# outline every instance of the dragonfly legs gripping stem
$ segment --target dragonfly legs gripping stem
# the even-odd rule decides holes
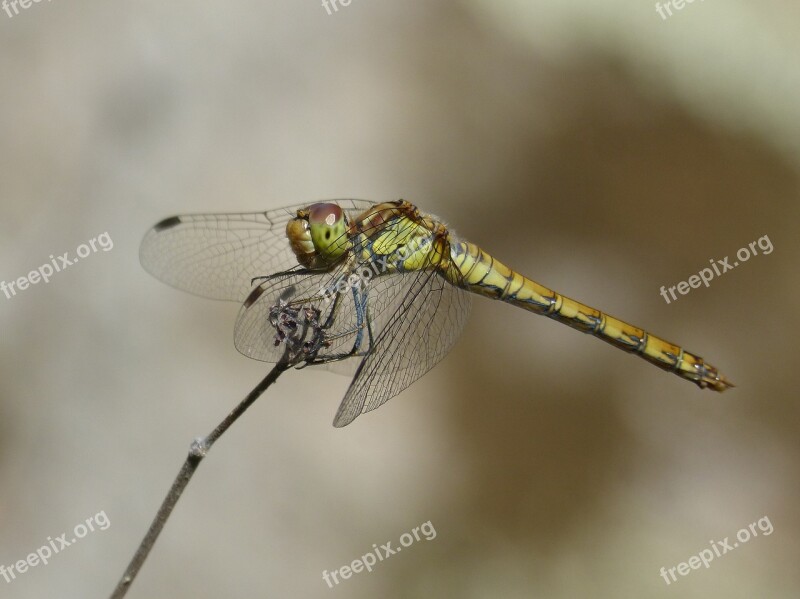
[[[274,341],[275,346],[285,344],[285,350],[283,360],[289,363],[307,363],[313,361],[321,349],[327,347],[331,344],[326,338],[319,321],[320,311],[313,307],[294,308],[281,299],[278,304],[271,307],[269,317],[270,323],[276,330]]]
[[[288,302],[282,299],[270,308],[269,322],[276,332],[274,338],[275,347],[285,343],[288,356],[302,359],[292,359],[293,362],[299,362],[297,368],[342,360],[359,355],[364,341],[364,329],[366,329],[370,348],[374,344],[373,332],[369,317],[368,295],[366,289],[361,291],[353,286],[352,290],[356,316],[356,327],[329,336],[326,331],[331,329],[341,308],[343,293],[337,292],[324,322],[320,323],[321,310],[304,302]],[[351,349],[345,352],[320,356],[318,352],[332,345],[333,341],[355,334],[355,340]]]
[[[356,314],[357,322],[354,328],[341,332],[336,335],[326,337],[328,342],[343,337],[351,335],[355,332],[356,338],[353,347],[347,352],[328,355],[308,362],[301,366],[320,364],[328,362],[343,360],[355,356],[365,355],[365,353],[359,353],[362,347],[363,341],[363,332],[366,327],[369,343],[369,347],[373,347],[374,343],[373,331],[369,317],[369,310],[368,297],[366,289],[359,299],[359,291],[355,288],[352,289],[356,308]],[[329,315],[323,328],[328,328],[333,325],[334,313],[342,296],[338,292],[334,303],[334,307]]]

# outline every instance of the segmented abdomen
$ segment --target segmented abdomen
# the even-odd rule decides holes
[[[478,294],[507,302],[538,314],[544,315],[599,338],[623,350],[640,356],[652,364],[693,382],[702,388],[708,387],[717,391],[723,391],[732,385],[711,365],[704,363],[702,358],[643,330],[586,305],[566,297],[523,276],[501,263],[472,243],[460,241],[451,244],[451,258],[453,266],[445,276],[452,282]]]

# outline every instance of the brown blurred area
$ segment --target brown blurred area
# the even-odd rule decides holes
[[[230,339],[237,306],[207,301],[174,291],[146,275],[137,262],[138,243],[149,226],[169,214],[260,210],[320,198],[408,199],[528,277],[687,347],[721,369],[738,387],[718,396],[556,323],[478,297],[461,340],[443,363],[387,405],[338,431],[330,424],[348,379],[324,372],[290,372],[223,438],[200,467],[129,597],[594,597],[796,597],[800,497],[796,353],[798,173],[800,74],[797,66],[796,7],[776,1],[757,7],[696,3],[663,23],[650,5],[435,0],[422,4],[356,0],[331,16],[317,3],[256,3],[38,4],[10,20],[0,13],[1,114],[0,280],[11,280],[107,230],[115,246],[8,300],[0,294],[0,564],[10,564],[102,509],[113,523],[9,584],[0,579],[3,597],[102,597],[110,593],[160,503],[193,437],[207,433],[267,370],[237,354]],[[329,590],[321,571],[334,570],[428,520],[438,533]],[[658,292],[766,235],[775,247],[667,305]],[[659,574],[767,515],[774,528],[668,586]]]

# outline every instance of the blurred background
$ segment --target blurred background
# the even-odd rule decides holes
[[[409,199],[517,270],[548,286],[648,329],[705,357],[738,385],[725,395],[712,394],[550,320],[478,297],[460,342],[440,365],[401,395],[342,430],[330,426],[349,379],[313,369],[287,373],[222,439],[199,468],[128,597],[463,597],[796,597],[800,588],[800,459],[796,313],[800,147],[800,5],[783,0],[693,2],[664,19],[651,2],[498,0],[355,1],[330,12],[318,2],[56,2],[0,13],[0,280],[11,281],[106,231],[115,245],[0,303],[0,564],[10,565],[102,510],[111,523],[9,583],[0,579],[2,598],[108,597],[147,528],[194,437],[205,434],[263,377],[269,365],[243,358],[231,343],[237,305],[204,300],[169,288],[147,275],[138,263],[138,245],[148,227],[169,214],[261,210],[324,198]],[[330,590],[321,577],[429,520],[438,533]],[[668,305],[658,293],[766,234],[775,247]],[[775,528],[669,585],[659,574],[766,516]]]

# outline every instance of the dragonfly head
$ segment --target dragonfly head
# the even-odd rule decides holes
[[[348,225],[346,216],[342,210],[337,204],[329,203],[316,203],[305,209],[299,210],[296,217],[287,223],[286,233],[292,248],[300,264],[310,269],[324,269],[338,261],[349,247],[348,243],[347,230]]]

